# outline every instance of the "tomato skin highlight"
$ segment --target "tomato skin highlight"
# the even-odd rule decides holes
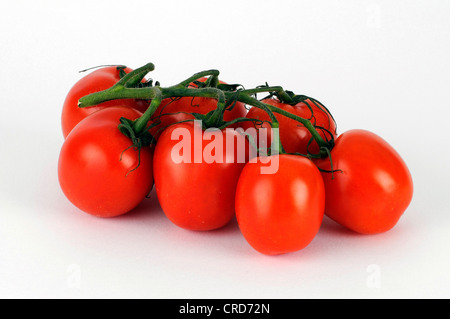
[[[152,150],[148,147],[143,147],[140,152],[133,146],[131,140],[118,130],[119,118],[124,117],[132,120],[138,118],[142,113],[130,108],[118,107],[109,107],[88,116],[78,124],[75,127],[67,137],[61,149],[58,166],[58,177],[61,188],[69,201],[81,210],[89,214],[100,217],[114,217],[127,213],[137,206],[151,190],[153,185],[152,166]],[[138,169],[137,167],[140,157],[140,163]]]
[[[106,107],[117,106],[121,106],[133,108],[143,113],[148,108],[149,104],[147,101],[135,99],[125,99],[109,101],[90,107],[80,108],[78,106],[78,101],[81,97],[110,88],[120,80],[120,72],[116,66],[108,66],[96,70],[88,74],[75,83],[69,91],[64,102],[61,117],[61,124],[64,138],[66,138],[72,129],[83,119],[89,115]],[[124,70],[127,74],[133,70],[129,68],[125,68]]]
[[[199,143],[202,153],[209,144],[211,135],[193,122],[175,124],[165,130],[159,138],[155,148],[154,161],[155,190],[162,209],[171,222],[184,229],[199,231],[207,231],[220,228],[228,224],[235,214],[234,208],[235,190],[240,173],[245,164],[237,157],[236,144],[234,150],[224,149],[222,162],[206,162],[204,157],[197,163],[194,158],[195,146],[194,136],[200,136]],[[173,140],[172,135],[179,130],[184,130],[190,134],[186,145],[192,150],[190,156],[183,161],[178,152],[174,155],[172,151],[181,140]],[[233,131],[223,130],[217,130],[223,137],[224,145],[227,139],[234,138],[246,143],[245,137]]]
[[[317,154],[320,148],[315,140],[308,146],[312,136],[307,128],[297,121],[275,112],[273,112],[279,123],[279,136],[284,149],[286,153],[298,153],[307,155],[308,151],[313,154]],[[324,109],[322,110],[309,100],[292,105],[281,102],[274,98],[267,98],[260,101],[279,108],[290,113],[309,120],[314,125],[322,127],[331,132],[329,133],[318,128],[317,130],[324,140],[328,140],[337,136],[336,129],[336,124],[329,113]],[[265,121],[270,121],[269,115],[263,110],[253,106],[248,112],[246,117]],[[264,128],[268,129],[267,141],[258,141],[262,145],[270,145],[271,137],[269,123],[265,122],[261,125],[257,124],[255,128]],[[247,128],[254,124],[245,123],[245,127]]]
[[[261,174],[260,169],[264,165],[260,162],[253,163],[249,162],[244,168],[239,179],[236,192],[236,217],[241,231],[248,243],[258,252],[268,255],[278,255],[298,251],[308,246],[319,231],[324,216],[325,194],[323,180],[317,167],[307,158],[300,156],[284,154],[279,156],[279,170],[273,174]]]
[[[355,129],[343,133],[336,139],[336,143],[331,152],[334,170],[342,170],[333,173],[333,180],[331,173],[322,173],[326,191],[326,215],[347,228],[361,234],[374,234],[386,232],[395,226],[411,202],[413,194],[413,181],[409,169],[395,149],[379,136],[369,131]],[[324,170],[331,170],[330,160],[326,159],[320,159],[315,163]]]

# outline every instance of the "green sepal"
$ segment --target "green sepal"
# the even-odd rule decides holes
[[[147,130],[137,135],[134,129],[134,121],[123,117],[120,119],[120,123],[117,128],[126,136],[131,139],[133,145],[139,149],[142,147],[150,146],[150,145],[155,143],[156,141],[152,134]]]
[[[117,70],[119,71],[119,78],[122,79],[127,73],[125,71],[126,66],[117,66]]]

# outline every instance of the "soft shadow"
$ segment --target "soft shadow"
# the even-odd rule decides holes
[[[140,204],[131,211],[123,215],[115,217],[117,219],[132,221],[135,220],[145,220],[155,218],[159,218],[164,215],[164,214],[161,208],[154,188],[153,188],[149,195],[145,198],[143,200]]]
[[[322,234],[341,236],[359,236],[361,235],[357,233],[352,231],[336,222],[327,216],[325,215],[323,219],[321,227],[319,231],[319,235]]]
[[[133,210],[121,216],[114,217],[115,220],[120,220],[124,222],[137,222],[162,220],[166,223],[170,224],[172,230],[180,235],[188,233],[189,234],[194,234],[198,237],[221,237],[241,235],[237,221],[235,217],[228,223],[221,228],[207,231],[192,231],[181,228],[171,223],[164,213],[158,200],[155,188],[153,188],[149,195]]]

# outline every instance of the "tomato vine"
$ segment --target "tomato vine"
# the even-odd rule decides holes
[[[272,96],[277,96],[281,101],[291,104],[295,104],[309,99],[321,109],[323,108],[331,115],[327,108],[316,100],[305,95],[297,95],[290,91],[286,91],[280,86],[270,86],[266,85],[251,89],[238,89],[242,85],[221,85],[218,80],[219,71],[214,69],[198,72],[175,85],[163,88],[159,85],[148,85],[142,84],[143,78],[155,68],[154,63],[149,63],[123,76],[120,81],[110,88],[102,91],[93,93],[79,99],[78,107],[83,108],[93,106],[108,101],[120,99],[141,99],[151,101],[150,106],[141,117],[134,121],[127,130],[133,129],[135,138],[144,133],[152,115],[164,99],[184,97],[197,97],[212,98],[217,100],[217,108],[207,114],[192,113],[202,121],[205,128],[212,127],[222,128],[238,122],[249,121],[257,121],[254,119],[240,118],[227,122],[223,120],[224,111],[235,103],[240,102],[264,110],[270,116],[270,123],[273,128],[279,128],[278,120],[273,113],[276,113],[296,121],[307,129],[320,147],[320,152],[316,154],[309,153],[299,155],[305,155],[311,158],[319,158],[328,156],[329,150],[333,147],[334,139],[326,140],[318,132],[324,128],[314,126],[310,120],[291,113],[272,105],[262,102],[255,97],[256,94],[265,92]],[[196,88],[188,86],[192,83],[198,83],[198,79],[208,77],[206,82]],[[279,140],[274,142],[274,146],[280,153],[284,153],[282,144]]]

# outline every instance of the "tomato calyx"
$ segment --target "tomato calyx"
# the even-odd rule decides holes
[[[327,154],[325,157],[321,156],[315,157],[312,159],[317,159],[319,160],[323,158],[327,158],[330,163],[330,169],[328,170],[323,168],[318,165],[316,165],[318,169],[321,173],[327,173],[331,174],[331,180],[334,180],[335,178],[334,173],[337,172],[342,173],[344,172],[340,169],[335,169],[333,165],[333,160],[331,152],[331,149],[324,147],[325,148],[321,148],[321,151]],[[331,147],[334,147],[334,139],[333,142],[333,146]]]
[[[125,71],[126,67],[124,66],[118,66],[117,69],[119,72],[119,78],[122,79],[127,73]]]
[[[122,155],[126,151],[131,148],[136,148],[138,151],[138,163],[136,167],[132,169],[129,173],[135,170],[140,166],[141,162],[141,151],[144,147],[148,147],[156,142],[152,134],[147,130],[140,132],[136,132],[135,126],[136,120],[132,120],[122,117],[118,126],[119,131],[131,140],[132,144],[131,146],[123,150]]]
[[[147,130],[140,132],[136,132],[134,125],[135,121],[123,117],[120,119],[120,123],[117,128],[134,143],[132,144],[137,147],[142,147],[149,146],[154,144],[155,140],[151,133]]]

